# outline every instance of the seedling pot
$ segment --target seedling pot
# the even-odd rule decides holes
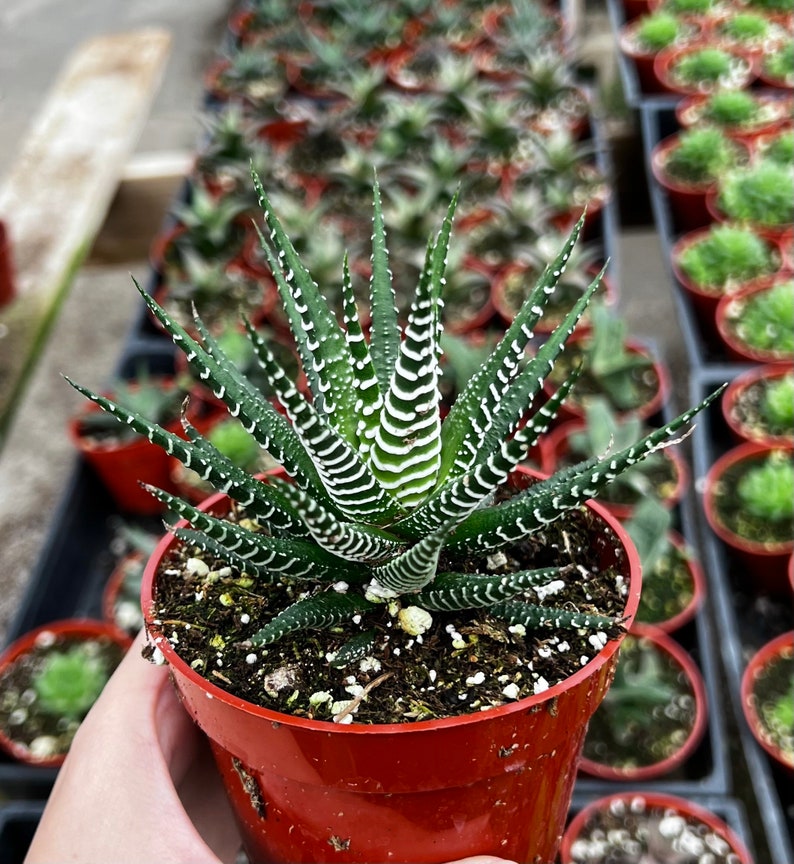
[[[736,444],[751,441],[769,446],[784,446],[794,444],[794,429],[790,429],[787,434],[774,434],[760,426],[749,425],[737,410],[737,403],[747,390],[764,382],[775,382],[794,372],[794,365],[790,362],[786,364],[775,364],[755,365],[731,381],[721,400],[721,412]]]
[[[610,684],[620,640],[611,641],[576,674],[539,695],[476,714],[406,724],[341,725],[280,714],[236,698],[202,677],[181,659],[168,639],[167,626],[152,617],[159,563],[177,541],[170,535],[162,540],[145,569],[141,601],[150,638],[164,655],[185,708],[208,737],[238,821],[246,851],[252,862],[368,862],[379,861],[442,862],[469,855],[493,854],[521,861],[553,861],[562,836],[587,723]],[[625,613],[628,627],[639,603],[640,577],[639,560],[621,525],[598,504],[589,504],[595,514],[618,535],[618,549],[596,536],[601,566],[619,565],[628,586]],[[211,511],[221,511],[227,499],[218,493],[201,506]]]

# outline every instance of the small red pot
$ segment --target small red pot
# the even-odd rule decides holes
[[[578,767],[583,773],[603,780],[639,783],[664,777],[681,768],[692,755],[702,739],[707,727],[708,711],[708,703],[705,684],[701,673],[690,654],[686,651],[671,637],[654,626],[641,624],[635,621],[632,625],[631,632],[633,636],[649,641],[660,653],[667,654],[682,670],[693,692],[696,704],[695,719],[691,730],[677,751],[658,763],[633,768],[619,767],[597,762],[582,756]]]
[[[713,220],[706,204],[707,193],[716,187],[716,180],[703,184],[686,183],[671,176],[665,169],[665,164],[671,153],[678,145],[681,133],[676,132],[655,145],[651,153],[651,170],[656,181],[666,192],[676,228],[682,232],[688,232],[708,225]],[[750,161],[750,148],[745,142],[736,142],[737,161]]]
[[[636,34],[643,21],[641,16],[628,21],[618,30],[618,49],[634,64],[641,91],[646,94],[653,94],[667,92],[667,88],[657,77],[654,70],[655,57],[660,52],[645,50],[637,45]],[[704,28],[704,22],[694,17],[685,17],[686,25],[692,30],[686,37],[678,40],[676,44],[682,45],[692,41],[697,41],[701,38]]]
[[[793,274],[780,274],[756,281],[737,293],[723,296],[717,304],[714,315],[717,334],[729,358],[736,361],[767,364],[790,363],[794,360],[794,355],[754,348],[739,338],[731,322],[741,320],[743,309],[749,299],[768,291],[776,285],[791,282],[794,278]]]
[[[793,100],[789,96],[768,91],[748,91],[762,107],[762,119],[752,126],[736,128],[722,126],[727,135],[739,140],[752,141],[757,137],[780,127],[791,115],[794,107]],[[675,117],[679,127],[688,128],[703,122],[702,115],[708,100],[708,95],[690,95],[679,101],[675,108]]]
[[[168,454],[142,436],[126,442],[100,441],[84,434],[82,421],[87,414],[102,410],[95,403],[86,402],[78,413],[68,421],[68,433],[75,447],[91,468],[98,476],[120,510],[128,514],[155,515],[164,511],[161,502],[140,486],[146,483],[171,492],[176,491],[170,480]],[[176,419],[163,428],[180,435],[183,433],[180,419]],[[195,408],[187,412],[192,422],[198,420]]]
[[[539,440],[542,462],[541,462],[543,473],[552,474],[561,466],[570,450],[570,436],[574,433],[581,431],[585,428],[585,421],[581,419],[573,419],[561,424],[553,429]],[[671,494],[659,501],[665,508],[670,509],[680,503],[689,486],[690,472],[684,459],[675,449],[669,447],[660,452],[671,462],[675,470],[676,480],[675,487]],[[634,505],[614,503],[600,498],[599,503],[611,513],[621,520],[629,519],[634,511]]]
[[[766,643],[752,656],[743,674],[741,684],[741,704],[745,719],[755,739],[773,760],[781,766],[790,776],[794,777],[794,761],[790,755],[782,752],[769,737],[758,713],[755,692],[756,683],[767,667],[776,661],[784,659],[790,662],[794,651],[794,631],[788,631]]]
[[[4,221],[0,218],[0,308],[12,301],[16,295],[15,278],[12,253],[11,241]]]
[[[748,427],[742,423],[736,409],[737,400],[750,387],[764,380],[773,381],[794,373],[794,363],[790,362],[785,364],[770,364],[753,367],[735,378],[722,395],[721,404],[721,413],[737,444],[750,441],[772,447],[794,445],[794,428],[786,435],[770,435]]]
[[[794,550],[794,539],[773,544],[764,544],[741,537],[725,526],[717,515],[716,501],[720,490],[721,477],[729,469],[740,463],[761,461],[774,450],[783,450],[789,453],[794,452],[794,446],[774,447],[749,442],[734,447],[715,461],[707,472],[703,487],[703,506],[706,519],[711,529],[741,560],[744,566],[742,570],[747,587],[755,593],[766,593],[786,596],[790,593],[787,574],[788,560]]]
[[[158,563],[177,541],[171,534],[163,539],[146,567],[141,600],[149,634],[166,658],[186,709],[208,736],[237,817],[247,853],[252,860],[264,862],[303,862],[444,861],[478,854],[493,854],[518,860],[553,861],[562,835],[587,722],[602,698],[612,675],[620,640],[609,642],[597,656],[571,678],[536,696],[474,715],[404,724],[340,725],[281,714],[235,698],[201,676],[180,658],[152,614]],[[639,600],[639,564],[636,552],[620,524],[596,503],[592,509],[617,535],[626,548],[618,553],[628,584],[626,615],[630,624]],[[603,565],[618,563],[609,543],[594,538],[603,548]],[[225,496],[218,494],[201,505],[209,511],[223,509]]]
[[[27,653],[43,640],[49,641],[53,637],[60,637],[76,642],[100,638],[105,638],[116,644],[126,653],[133,639],[110,623],[96,620],[75,618],[56,620],[42,625],[25,633],[4,650],[0,657],[0,673],[2,673],[18,659]],[[0,747],[13,758],[25,763],[42,767],[58,767],[63,763],[66,754],[45,758],[36,758],[26,746],[12,739],[0,728]]]
[[[690,548],[683,536],[674,530],[669,530],[668,535],[671,543],[676,549],[685,554],[686,562],[692,585],[692,596],[690,601],[676,614],[664,620],[654,622],[650,625],[667,634],[674,633],[692,621],[702,606],[707,592],[705,575],[700,561],[694,549]],[[632,631],[639,625],[650,623],[635,618]]]
[[[635,415],[645,420],[659,413],[668,400],[670,391],[669,373],[665,364],[653,357],[648,348],[639,340],[628,338],[624,345],[625,349],[632,354],[647,357],[651,362],[657,384],[652,396],[644,403],[628,411],[618,412],[618,416]],[[560,425],[569,421],[584,421],[585,411],[579,402],[575,401],[576,393],[574,389],[560,408],[554,425]],[[573,346],[588,339],[588,330],[578,328],[568,340],[568,345]],[[557,390],[557,385],[547,377],[544,382],[543,389],[547,397],[551,397]]]
[[[562,839],[560,855],[560,864],[586,864],[587,859],[577,856],[575,849],[577,841],[585,834],[588,825],[599,812],[613,811],[617,806],[633,813],[658,809],[667,814],[680,816],[700,823],[723,839],[738,858],[738,864],[753,864],[754,860],[742,841],[728,825],[716,815],[701,805],[686,799],[655,791],[634,791],[615,793],[588,803],[571,821]]]
[[[715,290],[708,290],[703,286],[697,284],[685,273],[680,264],[681,255],[688,247],[706,238],[710,232],[712,226],[685,233],[674,243],[670,254],[673,273],[680,287],[687,295],[703,332],[707,339],[715,342],[718,338],[716,319],[717,307],[721,299],[727,293],[720,287],[715,285]],[[772,274],[765,274],[745,283],[732,286],[731,294],[735,294],[742,290],[748,290],[763,282]],[[779,257],[778,273],[782,265],[783,258],[779,243],[765,236],[764,238],[768,245]]]
[[[711,93],[722,87],[729,89],[745,89],[757,78],[756,57],[733,46],[721,46],[721,50],[733,57],[739,66],[734,79],[730,83],[722,82],[700,82],[690,83],[682,81],[676,76],[675,71],[677,65],[683,57],[701,50],[714,47],[707,39],[679,46],[671,46],[659,52],[654,61],[654,73],[663,86],[668,92],[684,95]]]

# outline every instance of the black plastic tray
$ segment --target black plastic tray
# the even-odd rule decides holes
[[[742,714],[740,688],[742,674],[751,654],[763,644],[793,626],[791,602],[769,598],[757,600],[748,596],[742,588],[738,562],[732,559],[727,548],[706,524],[700,500],[698,511],[704,563],[719,640],[719,648],[726,679],[726,688],[746,767],[747,790],[737,789],[753,812],[752,824],[756,837],[756,847],[768,846],[769,860],[776,864],[791,864],[794,860],[794,784],[780,772],[752,736]],[[717,403],[700,417],[693,436],[694,448],[693,465],[696,477],[703,478],[715,460],[734,445]],[[691,382],[691,399],[698,400],[732,375],[733,366],[706,369],[693,376]]]

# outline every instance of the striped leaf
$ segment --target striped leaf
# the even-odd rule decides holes
[[[546,585],[561,573],[560,568],[543,568],[536,570],[524,570],[506,574],[502,573],[489,575],[462,573],[448,573],[438,574],[432,584],[420,592],[415,599],[415,604],[430,611],[453,611],[476,608],[483,608],[511,598],[533,587]]]
[[[489,608],[489,613],[506,621],[513,625],[521,625],[529,629],[584,629],[589,630],[610,629],[619,623],[618,619],[591,613],[582,613],[575,610],[547,607],[516,601],[505,601],[495,604]]]

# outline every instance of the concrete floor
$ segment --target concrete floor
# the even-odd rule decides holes
[[[146,281],[145,242],[133,260],[112,264],[95,260],[81,270],[63,307],[0,454],[0,645],[15,613],[75,459],[66,432],[66,421],[81,399],[59,377],[65,372],[89,387],[100,387],[109,378],[138,298],[130,284],[130,273]],[[139,145],[139,153],[193,148],[199,132],[196,109],[201,93],[201,74],[218,45],[229,4],[226,0],[90,0],[2,0],[0,20],[0,177],[12,162],[30,120],[72,48],[91,35],[145,25],[166,26],[172,31],[174,42],[165,80]],[[621,307],[637,337],[652,339],[671,367],[679,407],[686,394],[686,361],[657,239],[649,225],[622,229],[619,257]],[[151,235],[160,225],[163,202],[154,201],[151,214]],[[86,327],[85,308],[91,308],[90,324]]]

